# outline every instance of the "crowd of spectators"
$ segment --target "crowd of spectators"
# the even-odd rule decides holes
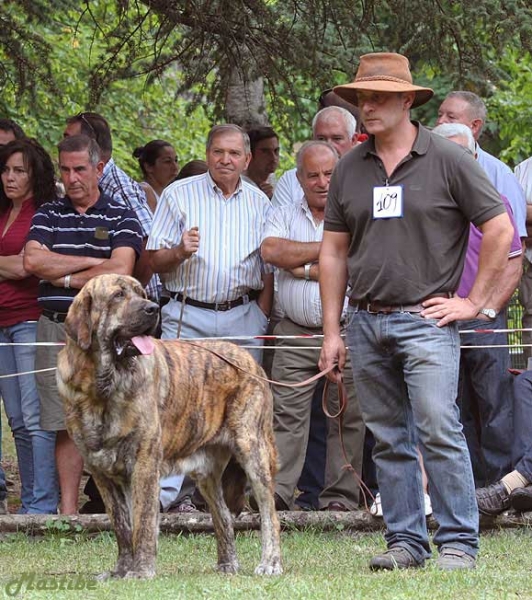
[[[104,116],[90,111],[68,117],[58,151],[57,177],[51,156],[14,121],[0,118],[0,394],[15,443],[21,486],[19,514],[98,512],[105,510],[91,479],[84,488],[90,500],[80,507],[79,490],[84,464],[66,429],[53,369],[65,334],[64,321],[71,301],[87,280],[101,273],[127,273],[139,278],[149,297],[161,305],[160,338],[228,337],[245,346],[273,379],[294,383],[315,375],[332,356],[343,368],[348,401],[342,420],[326,420],[321,407],[323,382],[297,390],[274,386],[274,426],[280,455],[275,495],[277,509],[350,511],[373,502],[371,513],[386,518],[388,545],[400,567],[420,566],[429,555],[425,540],[407,514],[423,506],[448,528],[455,527],[466,507],[447,497],[453,490],[442,486],[449,473],[437,480],[443,447],[448,461],[457,447],[465,458],[454,474],[454,492],[463,499],[470,497],[469,471],[480,511],[493,515],[513,507],[519,510],[532,508],[531,374],[511,375],[506,333],[508,301],[517,287],[524,307],[523,328],[532,325],[532,275],[527,230],[532,218],[532,156],[513,171],[478,145],[487,117],[484,101],[472,92],[452,91],[440,105],[434,131],[410,119],[410,109],[430,100],[433,91],[408,84],[402,87],[387,78],[386,69],[405,67],[394,54],[362,57],[360,70],[382,69],[382,81],[358,73],[354,83],[323,92],[312,126],[313,138],[298,149],[295,169],[279,174],[279,137],[270,126],[245,131],[234,124],[215,125],[208,134],[205,157],[180,166],[173,142],[155,139],[134,150],[143,179],[137,182],[113,161],[111,128]],[[439,329],[463,329],[455,390],[440,372],[437,378],[413,359],[412,349],[398,350],[404,339],[381,339],[373,314],[399,321],[399,314],[436,322]],[[192,481],[174,473],[160,480],[162,511],[194,512],[203,502]],[[464,518],[462,544],[449,543],[456,553],[441,564],[468,568],[476,553],[475,518]],[[487,293],[486,269],[499,256],[505,257],[494,289]],[[412,420],[400,435],[391,426],[401,405]],[[436,355],[435,341],[415,332],[417,350]],[[0,465],[0,514],[8,512],[6,477]],[[477,295],[485,303],[473,312],[459,303]],[[347,334],[350,351],[347,361],[335,337]],[[336,413],[340,399],[331,386],[326,404]],[[389,568],[391,557],[382,555],[372,563],[373,568]],[[447,210],[454,211],[453,229],[444,224]],[[443,384],[429,396],[427,380]],[[389,123],[383,116],[392,100],[404,103],[389,109]],[[360,203],[371,196],[373,216]],[[423,494],[409,502],[417,481]],[[274,334],[275,341],[262,346],[265,333]],[[360,320],[356,336],[347,330]],[[450,428],[438,431],[440,419]],[[425,173],[413,167],[424,162]],[[320,357],[323,333],[327,341]]]

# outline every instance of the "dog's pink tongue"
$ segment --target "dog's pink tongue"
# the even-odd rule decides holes
[[[131,341],[140,352],[141,354],[146,355],[151,354],[154,350],[154,344],[152,338],[148,336],[136,336],[131,339]]]

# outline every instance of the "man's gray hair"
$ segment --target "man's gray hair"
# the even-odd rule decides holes
[[[324,141],[317,140],[313,140],[304,142],[297,152],[296,159],[296,165],[297,173],[301,176],[303,169],[303,161],[305,154],[314,148],[319,147],[323,147],[331,151],[337,163],[340,157],[338,152],[334,146],[328,142]]]
[[[445,138],[458,137],[463,138],[467,140],[467,147],[474,157],[476,152],[476,143],[471,129],[467,126],[461,123],[447,123],[436,126],[432,131],[432,132]]]
[[[245,152],[247,154],[251,153],[250,144],[250,140],[248,135],[242,128],[237,125],[233,124],[225,124],[221,125],[217,125],[213,126],[209,132],[206,145],[207,150],[209,150],[215,137],[229,133],[238,133],[242,136]]]
[[[336,106],[329,106],[319,111],[314,117],[312,123],[312,130],[314,136],[318,121],[326,121],[331,117],[339,115],[343,120],[345,125],[345,129],[349,140],[351,140],[356,133],[357,123],[356,119],[350,112],[343,108]]]
[[[475,119],[480,119],[484,123],[486,122],[487,114],[486,106],[483,100],[476,94],[474,92],[457,90],[459,91],[453,91],[448,94],[446,98],[458,98],[468,103],[470,107],[470,115]]]
[[[78,134],[80,135],[69,136],[62,139],[57,146],[59,154],[64,153],[79,152],[88,151],[89,162],[92,166],[96,166],[101,160],[101,150],[96,140],[84,134]]]

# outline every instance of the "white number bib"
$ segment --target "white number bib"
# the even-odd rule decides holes
[[[383,187],[374,187],[373,192],[373,218],[378,219],[402,217],[403,215],[403,203],[402,194],[403,190],[402,186],[385,186]]]

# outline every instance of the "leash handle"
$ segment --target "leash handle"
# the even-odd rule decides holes
[[[187,293],[189,281],[190,267],[190,259],[191,258],[187,259],[185,264],[184,283],[184,289],[182,295],[182,302],[178,324],[177,333],[177,339],[180,339],[185,306],[187,297]]]

